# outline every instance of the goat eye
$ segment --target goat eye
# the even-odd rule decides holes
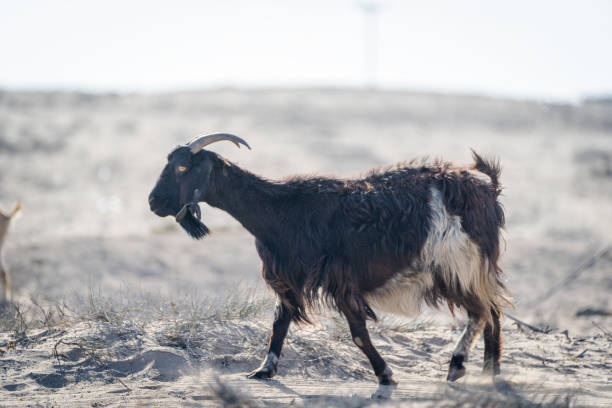
[[[183,166],[177,166],[177,170],[182,173],[183,171],[184,173],[187,169],[187,167]]]

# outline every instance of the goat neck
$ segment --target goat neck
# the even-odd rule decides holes
[[[280,231],[279,210],[278,200],[274,200],[278,190],[282,188],[282,184],[268,181],[253,174],[223,159],[218,156],[214,166],[209,187],[203,195],[202,200],[214,207],[224,210],[243,225],[253,236],[265,242],[272,236],[277,236]]]

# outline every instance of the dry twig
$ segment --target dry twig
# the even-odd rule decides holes
[[[611,333],[599,325],[594,321],[592,321],[592,324],[602,332],[606,338],[610,341],[612,341],[612,333]]]
[[[547,300],[568,284],[575,280],[585,271],[591,268],[596,264],[598,260],[612,253],[612,245],[607,245],[577,266],[576,268],[568,273],[565,278],[548,289],[549,290],[527,305],[530,307],[540,304]]]
[[[505,316],[506,316],[515,322],[519,327],[519,328],[523,326],[528,328],[533,331],[539,333],[548,334],[552,331],[551,330],[550,328],[545,328],[543,329],[529,324],[511,315],[506,313]]]

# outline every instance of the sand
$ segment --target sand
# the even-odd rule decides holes
[[[344,322],[327,314],[313,327],[292,328],[275,379],[265,383],[244,378],[262,359],[271,320],[272,295],[264,289],[252,238],[237,222],[218,210],[203,206],[203,217],[214,233],[201,243],[190,240],[170,219],[158,219],[148,210],[147,197],[172,148],[198,134],[225,131],[244,137],[254,149],[250,151],[221,143],[211,148],[236,163],[271,179],[299,173],[357,175],[375,167],[425,155],[469,163],[470,148],[499,157],[502,163],[503,202],[508,216],[502,266],[518,309],[507,313],[546,332],[538,333],[504,319],[505,351],[499,382],[480,376],[482,344],[477,344],[465,378],[450,386],[443,380],[453,344],[459,336],[463,317],[451,318],[447,311],[428,311],[417,321],[394,321],[372,326],[374,341],[401,383],[393,392],[378,390],[384,404],[412,403],[417,406],[474,405],[502,401],[528,404],[550,401],[563,406],[567,395],[576,406],[607,406],[612,399],[612,307],[612,253],[606,250],[612,243],[612,104],[602,102],[564,105],[469,96],[345,90],[224,90],[148,95],[0,92],[0,208],[8,211],[19,198],[25,207],[4,242],[5,260],[12,272],[14,304],[4,304],[1,322],[0,406],[131,406],[135,405],[180,406],[219,405],[220,398],[238,391],[252,404],[365,405],[378,388],[366,360],[350,341]]]

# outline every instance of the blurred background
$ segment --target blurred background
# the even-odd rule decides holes
[[[108,1],[102,2],[25,0],[19,2],[3,1],[0,22],[2,61],[0,84],[9,89],[52,89],[96,91],[149,92],[187,90],[216,87],[373,87],[508,96],[541,100],[579,101],[585,97],[609,93],[612,88],[612,55],[606,50],[612,35],[612,5],[606,1],[516,1],[511,3],[470,0],[461,3],[437,0],[424,2],[389,0],[282,1],[268,0],[253,2],[245,0],[211,1]]]
[[[248,287],[263,287],[252,239],[233,219],[215,209],[203,208],[203,216],[215,233],[203,242],[192,242],[171,220],[158,218],[148,211],[147,197],[172,148],[198,134],[225,131],[244,137],[254,150],[238,150],[230,144],[218,144],[210,149],[265,177],[278,179],[298,172],[355,176],[370,168],[426,155],[468,164],[471,148],[501,159],[507,222],[504,268],[521,317],[534,323],[584,332],[594,330],[592,320],[610,326],[612,281],[610,254],[604,250],[612,243],[612,116],[612,4],[607,1],[460,1],[223,1],[25,1],[0,1],[0,208],[7,210],[20,198],[25,208],[4,246],[6,262],[12,270],[15,297],[56,299],[93,288],[106,293],[122,288],[174,296],[182,291],[220,294],[242,284]]]

